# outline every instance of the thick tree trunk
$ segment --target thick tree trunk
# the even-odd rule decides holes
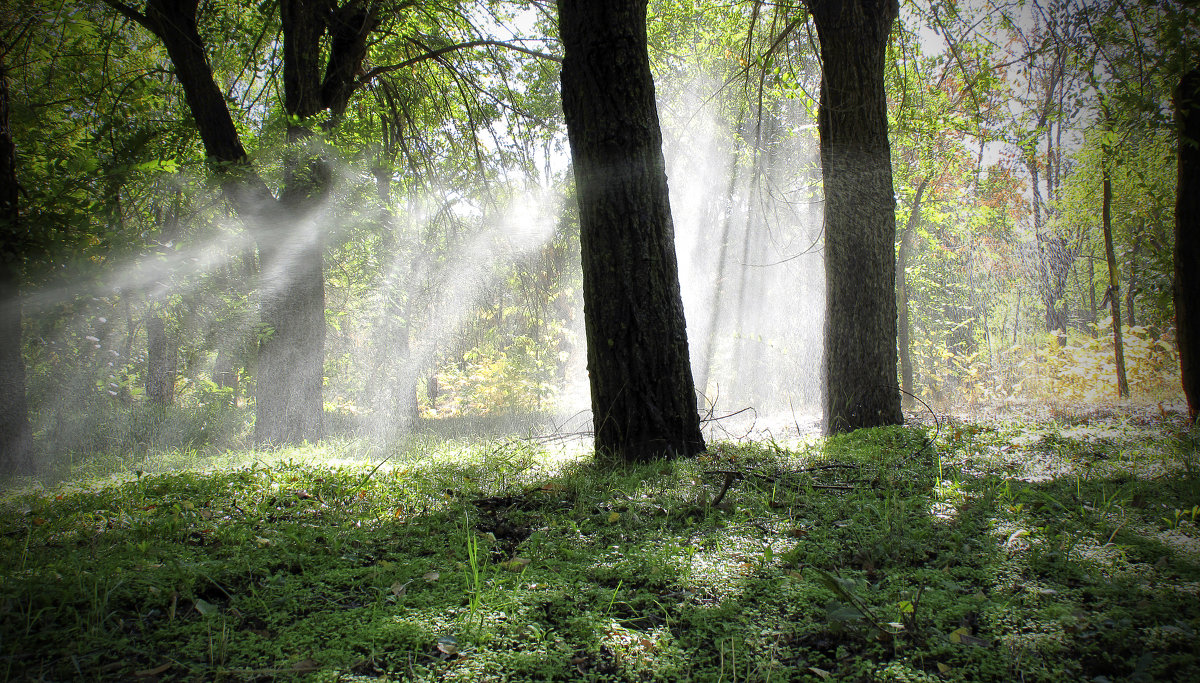
[[[273,198],[269,190],[253,169],[242,145],[223,93],[214,79],[196,23],[198,0],[150,0],[144,16],[133,17],[158,36],[168,53],[209,159],[227,197],[249,229],[253,230],[256,219],[271,208]]]
[[[173,402],[176,371],[176,349],[167,335],[164,322],[161,317],[154,315],[147,320],[147,373],[145,385],[148,401],[160,406],[170,406]]]
[[[660,132],[646,45],[646,0],[558,0],[559,22],[565,53],[562,75],[562,102],[568,128],[580,213],[586,335],[597,457],[610,460],[643,461],[654,457],[695,454],[704,450],[691,371]]]
[[[257,372],[255,438],[258,443],[282,444],[319,440],[323,435],[323,368],[326,327],[322,243],[315,231],[302,229],[290,239],[275,245],[260,245],[260,315],[262,324]],[[298,223],[306,221],[304,211],[284,211],[283,215]]]
[[[368,36],[379,26],[379,13],[374,3],[352,0],[340,4],[329,0],[282,0],[279,4],[283,40],[283,93],[289,124],[290,158],[285,161],[285,185],[278,202],[253,168],[242,145],[222,91],[215,82],[195,20],[199,0],[149,0],[144,16],[118,0],[106,0],[113,8],[157,34],[167,49],[203,142],[225,194],[258,243],[262,268],[260,354],[256,387],[256,439],[261,442],[280,443],[320,439],[325,326],[324,313],[323,248],[320,226],[312,223],[313,211],[325,194],[329,180],[328,160],[312,156],[306,148],[308,118],[326,111],[328,128],[338,123],[357,84],[356,75],[365,56]],[[323,75],[321,67],[323,43],[328,51]]]
[[[1112,195],[1111,178],[1106,164],[1103,173],[1102,226],[1105,241],[1107,265],[1109,276],[1109,288],[1106,296],[1110,299],[1113,334],[1114,351],[1119,397],[1127,399],[1130,395],[1125,366],[1119,291],[1118,272],[1113,243],[1111,221],[1111,209]]]
[[[1178,129],[1178,171],[1174,263],[1174,300],[1176,312],[1176,325],[1183,387],[1187,398],[1190,416],[1195,419],[1200,411],[1200,70],[1193,70],[1183,77],[1175,95],[1176,114]]]
[[[260,313],[264,334],[260,337],[255,432],[256,442],[277,444],[319,440],[323,435],[323,370],[326,329],[323,256],[324,238],[322,226],[314,224],[330,182],[327,161],[305,150],[312,133],[302,127],[291,127],[288,132],[292,146],[285,161],[284,186],[278,205],[282,224],[276,229],[281,237],[273,244],[260,243]]]
[[[301,204],[302,191],[296,190],[278,202],[250,164],[223,95],[213,77],[195,21],[197,0],[151,0],[141,21],[161,39],[170,56],[205,147],[226,196],[258,244],[260,259],[260,355],[257,368],[255,437],[258,442],[278,444],[320,439],[323,403],[320,377],[324,354],[324,313],[313,310],[324,302],[321,246],[312,229],[305,229],[305,215],[293,209]],[[295,174],[289,167],[289,181]]]
[[[930,176],[925,176],[917,186],[909,217],[904,228],[897,251],[896,275],[897,289],[898,323],[897,327],[898,349],[901,374],[902,406],[907,408],[912,405],[914,394],[914,379],[910,333],[910,303],[906,272],[908,257],[911,250],[912,236],[920,216],[921,204]]]
[[[21,304],[19,287],[21,272],[21,232],[18,227],[18,186],[15,174],[15,146],[9,125],[9,90],[5,65],[0,61],[0,475],[31,474],[36,470],[32,458],[32,439],[26,396],[25,365],[22,350]]]
[[[864,427],[903,423],[897,381],[897,321],[895,269],[895,205],[887,127],[884,60],[890,27],[899,10],[895,0],[807,0],[820,40],[823,74],[818,122],[820,133],[824,192],[826,287],[824,418],[827,432],[836,433]]]

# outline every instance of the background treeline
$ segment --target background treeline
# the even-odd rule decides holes
[[[297,114],[286,93],[285,1],[205,0],[193,5],[207,60],[254,173],[283,200],[300,167],[324,173],[305,234],[319,235],[324,294],[323,429],[391,437],[432,419],[568,415],[586,406],[578,227],[558,90],[559,57],[554,6],[537,2],[369,2],[373,17],[341,111]],[[1180,2],[1082,1],[1044,3],[903,2],[888,52],[887,80],[896,208],[901,387],[937,406],[977,407],[1036,401],[1103,402],[1119,394],[1113,330],[1118,331],[1131,394],[1164,400],[1179,394],[1171,293],[1176,141],[1170,96],[1200,45],[1195,9]],[[268,248],[274,238],[250,235],[220,184],[222,162],[207,146],[164,43],[110,1],[35,0],[3,3],[0,19],[16,156],[19,220],[4,238],[18,265],[28,409],[38,450],[49,453],[227,445],[249,438],[262,392],[259,354],[283,333],[263,321],[264,286],[287,261]],[[815,124],[820,72],[812,23],[800,3],[654,1],[649,26],[697,390],[724,412],[741,408],[812,410],[817,400],[822,307],[820,173]],[[339,48],[334,11],[360,3],[330,3],[314,58],[331,66]]]

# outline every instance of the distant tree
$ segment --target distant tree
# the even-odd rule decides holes
[[[145,382],[146,397],[153,403],[160,406],[167,406],[173,404],[176,366],[176,349],[167,333],[163,318],[157,314],[149,316],[146,322],[147,334],[147,368]]]
[[[580,214],[585,325],[597,457],[637,462],[660,456],[690,456],[705,450],[697,409],[680,288],[659,121],[647,51],[646,0],[558,0],[559,24],[565,55],[562,72],[562,103],[568,129]]]
[[[1176,313],[1176,325],[1183,387],[1187,398],[1190,416],[1195,419],[1200,411],[1200,70],[1193,70],[1183,77],[1176,92],[1175,102],[1178,127],[1178,175],[1174,254],[1175,276],[1174,298]]]
[[[892,178],[885,87],[885,56],[890,29],[899,9],[896,0],[805,0],[819,35],[823,74],[818,118],[824,191],[826,296],[824,421],[830,433],[903,422],[897,379],[897,309],[896,305],[895,202]]]
[[[18,185],[15,173],[15,146],[9,123],[9,88],[4,58],[8,52],[6,46],[0,43],[0,474],[28,474],[34,470],[31,454],[32,441],[26,396],[25,369],[22,348],[20,285],[23,237],[19,226],[18,199]]]
[[[323,404],[322,395],[325,330],[323,236],[312,215],[326,195],[332,178],[327,159],[307,147],[313,137],[313,118],[324,114],[327,129],[338,124],[356,87],[369,36],[381,22],[377,4],[353,0],[339,4],[321,0],[283,0],[279,5],[283,39],[283,97],[289,147],[282,186],[277,198],[262,180],[246,153],[224,95],[214,77],[198,27],[198,0],[149,0],[143,13],[117,0],[106,0],[109,5],[154,33],[166,47],[209,158],[228,199],[257,241],[260,263],[261,332],[256,397],[256,441],[287,444],[322,437]]]

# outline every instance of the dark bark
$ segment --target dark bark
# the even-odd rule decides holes
[[[1118,270],[1114,251],[1111,222],[1112,189],[1109,171],[1106,164],[1103,171],[1102,226],[1105,241],[1106,255],[1109,277],[1109,287],[1106,296],[1110,301],[1114,348],[1114,356],[1116,367],[1119,398],[1128,398],[1130,394],[1126,373],[1122,332],[1121,303],[1119,293]]]
[[[1178,130],[1178,172],[1175,233],[1174,269],[1174,300],[1176,312],[1176,326],[1181,368],[1182,382],[1191,416],[1194,420],[1200,412],[1200,70],[1193,70],[1184,76],[1176,90],[1175,101]]]
[[[149,0],[144,16],[132,16],[157,35],[166,47],[215,174],[221,181],[224,193],[259,246],[261,269],[261,321],[258,372],[256,379],[256,441],[266,443],[285,443],[319,439],[323,407],[320,382],[311,381],[314,370],[319,376],[323,364],[324,315],[313,316],[315,283],[320,280],[320,304],[323,308],[323,276],[319,246],[313,249],[309,235],[289,235],[288,221],[304,221],[293,211],[285,211],[280,205],[300,203],[277,201],[253,168],[245,152],[224,97],[214,79],[196,23],[197,0]],[[318,318],[320,331],[309,329]]]
[[[149,401],[160,406],[167,406],[173,404],[176,370],[176,349],[172,344],[166,332],[164,322],[161,317],[154,315],[147,320],[147,361],[146,392]]]
[[[897,379],[897,323],[895,265],[895,206],[887,126],[884,61],[889,31],[899,7],[895,0],[805,0],[815,22],[820,43],[823,73],[818,121],[824,190],[826,294],[824,417],[827,431],[834,433],[903,422]]]
[[[22,350],[22,321],[20,287],[23,234],[19,226],[18,187],[15,171],[15,146],[9,123],[9,92],[6,66],[0,60],[0,475],[31,474],[36,470],[32,457],[32,439],[26,396],[25,365]]]
[[[221,183],[224,193],[249,229],[254,230],[254,222],[263,211],[268,211],[272,198],[270,191],[252,168],[221,90],[214,79],[197,26],[196,16],[198,0],[150,0],[143,15],[132,16],[160,38],[170,57],[210,163]]]
[[[1088,260],[1089,292],[1090,314],[1090,320],[1092,324],[1090,332],[1093,338],[1097,338],[1098,308],[1096,299],[1095,282],[1095,259],[1094,254],[1089,253]]]
[[[223,94],[215,82],[196,23],[198,0],[150,0],[143,15],[118,0],[106,0],[113,8],[157,34],[168,51],[208,155],[227,197],[258,243],[261,269],[261,320],[259,358],[257,369],[255,439],[260,442],[287,443],[321,438],[323,414],[322,381],[325,336],[322,230],[311,223],[311,216],[327,193],[331,175],[328,160],[308,148],[311,133],[306,119],[323,112],[329,113],[326,125],[336,124],[358,84],[356,77],[366,53],[368,36],[380,24],[376,4],[353,0],[340,5],[334,0],[280,0],[280,16],[284,39],[283,89],[285,110],[289,115],[289,156],[285,161],[284,186],[277,201],[249,162]],[[322,41],[328,32],[329,56],[322,70]]]
[[[565,53],[562,74],[562,102],[568,128],[579,205],[584,286],[584,308],[596,451],[599,458],[627,462],[674,455],[692,455],[704,450],[691,371],[660,132],[646,42],[646,0],[558,0],[559,22]]]
[[[921,206],[924,192],[931,178],[927,174],[920,182],[917,187],[908,219],[904,227],[897,252],[896,275],[898,316],[897,333],[903,407],[909,407],[913,401],[914,379],[910,333],[910,306],[906,272],[908,258],[911,250],[912,236],[920,217]]]
[[[1045,311],[1045,327],[1048,332],[1063,332],[1058,338],[1059,346],[1066,346],[1067,313],[1065,299],[1066,289],[1071,266],[1079,250],[1070,247],[1065,237],[1038,232],[1036,236],[1038,253],[1038,289]]]
[[[1129,271],[1125,299],[1125,306],[1127,325],[1132,328],[1138,325],[1134,305],[1139,285],[1138,280],[1137,258],[1142,238],[1140,232],[1133,235],[1129,256]]]

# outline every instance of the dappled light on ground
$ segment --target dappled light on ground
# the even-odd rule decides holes
[[[308,672],[349,680],[752,680],[819,679],[932,680],[1188,680],[1200,673],[1196,652],[1200,478],[1197,443],[1177,417],[1151,424],[1096,420],[1087,430],[1053,423],[942,423],[939,429],[886,428],[783,447],[719,442],[697,459],[659,462],[622,472],[599,468],[584,454],[547,452],[529,441],[465,443],[428,438],[385,452],[358,441],[232,455],[202,471],[175,469],[168,453],[129,463],[141,469],[6,495],[0,538],[6,678],[190,679],[265,680]]]

